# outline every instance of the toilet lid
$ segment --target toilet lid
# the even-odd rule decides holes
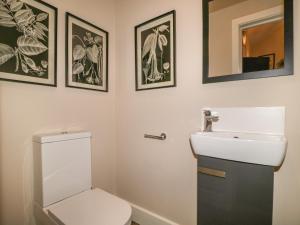
[[[47,210],[50,217],[56,222],[60,225],[124,225],[130,220],[131,214],[131,208],[129,204],[125,201],[100,189],[95,189],[86,191],[77,195],[64,200],[48,207]]]

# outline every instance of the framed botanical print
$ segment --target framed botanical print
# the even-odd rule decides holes
[[[44,2],[37,0],[0,0],[0,80],[11,81],[35,84],[51,86],[56,86],[56,67],[57,33],[57,9],[54,7]]]
[[[108,32],[67,12],[66,17],[66,49],[66,86],[69,87],[93,90],[98,91],[108,92]]]
[[[135,47],[136,69],[136,91],[160,88],[172,87],[176,86],[176,39],[176,15],[175,10],[167,13],[145,22],[135,27]]]

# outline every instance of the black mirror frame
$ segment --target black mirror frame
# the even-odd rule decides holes
[[[293,75],[294,71],[294,55],[293,18],[293,0],[284,0],[284,23],[285,53],[285,59],[284,68],[280,69],[252,72],[237,74],[227,75],[215,77],[209,77],[209,2],[212,0],[202,0],[203,14],[203,79],[202,84],[213,83],[230,81],[263,78],[280,76],[284,76]]]

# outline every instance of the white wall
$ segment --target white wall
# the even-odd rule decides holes
[[[272,78],[202,85],[202,17],[201,0],[153,0],[149,1],[133,0],[119,0],[117,4],[117,98],[118,104],[117,113],[118,117],[117,138],[117,191],[120,196],[134,203],[183,225],[196,225],[196,160],[193,156],[189,144],[189,135],[200,128],[200,111],[203,106],[220,107],[243,106],[286,106],[287,110],[286,129],[286,134],[289,140],[288,154],[282,168],[275,175],[274,210],[274,225],[300,225],[300,207],[299,203],[300,193],[300,177],[297,173],[300,169],[300,129],[300,107],[298,103],[298,97],[300,93],[300,68],[297,62],[300,56],[300,29],[298,25],[300,21],[299,11],[300,3],[295,0],[295,59],[296,65],[295,76]],[[173,9],[177,11],[177,76],[178,84],[177,88],[135,92],[134,47],[134,26]],[[163,131],[167,133],[168,139],[164,142],[143,139],[143,133],[159,134]]]
[[[0,225],[33,225],[31,212],[32,184],[32,135],[41,132],[57,131],[73,129],[84,129],[92,131],[93,135],[92,145],[93,149],[93,185],[113,192],[115,188],[115,106],[115,34],[114,0],[91,0],[87,1],[75,0],[48,0],[49,3],[59,8],[58,33],[58,88],[54,88],[32,85],[0,81],[0,172],[1,176],[0,183]],[[101,27],[110,33],[109,54],[110,63],[109,68],[109,84],[110,93],[105,93],[65,88],[65,62],[65,14],[66,10]]]

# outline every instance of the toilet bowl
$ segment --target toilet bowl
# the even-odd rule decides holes
[[[92,189],[91,180],[91,136],[90,132],[77,132],[75,133],[66,133],[58,134],[38,135],[33,137],[34,155],[34,180],[35,184],[34,195],[35,200],[34,209],[35,218],[38,225],[131,225],[131,216],[132,210],[130,205],[125,201],[103,190],[96,188]]]
[[[131,225],[131,208],[128,203],[100,189],[94,189],[92,190],[86,191],[49,206],[43,209],[39,205],[35,204],[35,214],[36,220],[38,225],[70,225],[99,225],[103,224],[108,225]]]

